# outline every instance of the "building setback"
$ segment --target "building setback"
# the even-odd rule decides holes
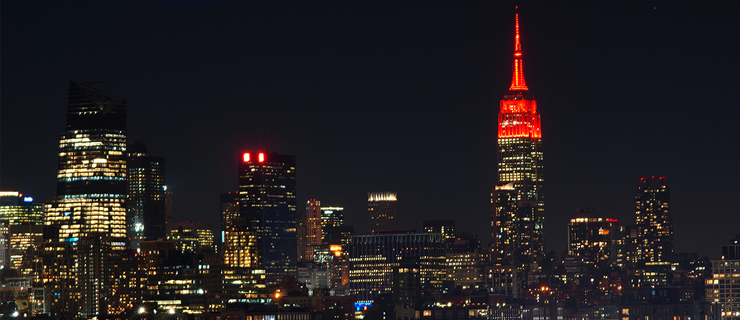
[[[544,256],[545,241],[544,234],[544,222],[545,218],[542,138],[540,117],[535,99],[528,91],[523,72],[523,55],[520,40],[518,13],[516,19],[515,45],[512,82],[508,93],[500,102],[498,117],[498,144],[497,148],[498,160],[498,183],[492,194],[492,253],[495,261],[506,260],[510,263],[518,264],[517,269],[522,271],[519,276],[526,279],[532,264]]]

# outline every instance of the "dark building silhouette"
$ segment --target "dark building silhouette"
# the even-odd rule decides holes
[[[127,163],[128,181],[127,225],[129,238],[131,239],[131,248],[138,249],[140,241],[147,241],[165,238],[167,234],[166,189],[165,182],[165,158],[152,156],[147,151],[146,146],[142,141],[138,141],[129,147]]]
[[[239,164],[239,218],[234,227],[245,234],[251,260],[246,266],[265,269],[267,285],[277,284],[286,276],[294,276],[297,270],[296,211],[296,172],[295,157],[290,155],[282,155],[275,153],[257,152],[253,153],[247,152],[242,154],[241,160]]]

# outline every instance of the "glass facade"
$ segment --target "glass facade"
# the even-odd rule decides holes
[[[246,265],[266,269],[266,285],[277,284],[286,276],[294,276],[297,271],[296,210],[296,172],[294,156],[271,153],[260,152],[256,153],[244,153],[239,164],[239,218],[234,229],[243,232],[242,236],[234,237],[227,235],[227,246],[232,242],[239,242],[239,245],[247,249],[251,259]]]
[[[60,241],[75,242],[83,237],[94,234],[103,234],[111,239],[111,246],[115,251],[124,249],[127,235],[126,226],[127,173],[126,168],[126,99],[109,94],[71,79],[69,89],[66,130],[61,136],[57,180],[57,198],[46,206],[45,225],[60,225],[59,236]]]
[[[131,241],[131,248],[138,249],[140,241],[155,240],[165,238],[167,234],[166,200],[165,191],[165,163],[164,158],[149,155],[146,150],[146,145],[138,141],[130,147],[127,161],[128,183],[127,224],[129,237]]]

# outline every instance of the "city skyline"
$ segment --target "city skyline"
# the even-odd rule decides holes
[[[399,227],[421,229],[422,220],[455,219],[459,230],[468,230],[489,242],[490,192],[496,182],[496,103],[510,83],[513,4],[431,4],[424,8],[402,3],[392,9],[359,5],[234,8],[233,4],[221,4],[187,7],[158,4],[129,7],[119,4],[78,6],[4,4],[2,24],[5,61],[2,77],[2,190],[17,190],[47,203],[53,197],[59,134],[62,130],[67,81],[109,80],[93,87],[128,98],[128,141],[145,140],[151,152],[168,160],[168,184],[175,193],[175,221],[220,221],[219,194],[236,190],[237,156],[251,149],[295,155],[298,167],[298,204],[310,198],[345,207],[345,222],[364,232],[367,191],[397,190]],[[634,179],[645,176],[667,176],[671,181],[676,252],[695,251],[716,259],[720,245],[736,233],[731,224],[718,224],[712,221],[732,221],[736,209],[728,202],[737,191],[738,168],[732,166],[731,120],[739,115],[730,96],[738,84],[731,70],[737,70],[740,48],[732,36],[740,29],[731,17],[738,7],[708,8],[698,4],[585,6],[551,4],[520,8],[527,63],[525,73],[541,107],[546,161],[548,250],[565,250],[566,224],[574,208],[591,207],[625,225],[634,223]],[[122,11],[147,22],[140,27],[117,19],[107,24],[85,13],[105,9]],[[34,14],[49,18],[34,28],[18,18]],[[241,10],[257,15],[245,23],[232,16]],[[702,112],[706,103],[717,111]],[[229,46],[236,39],[245,39],[245,43]],[[708,197],[717,208],[704,206]]]

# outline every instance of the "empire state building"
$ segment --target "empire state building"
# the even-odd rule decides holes
[[[492,193],[492,256],[499,263],[525,265],[523,272],[528,273],[532,271],[529,266],[543,256],[545,247],[544,228],[543,161],[541,124],[536,101],[530,93],[525,81],[523,70],[523,53],[521,48],[518,13],[516,19],[515,48],[513,56],[513,77],[509,91],[500,102],[498,117],[497,151],[498,159],[498,182]]]

